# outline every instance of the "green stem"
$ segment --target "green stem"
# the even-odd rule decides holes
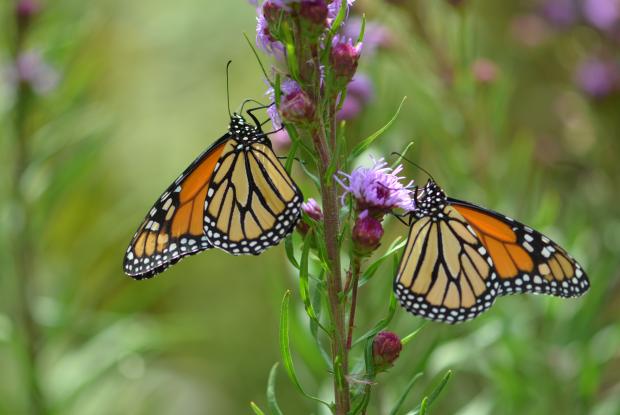
[[[48,413],[47,404],[40,382],[39,356],[41,333],[32,313],[30,302],[32,296],[30,291],[34,273],[32,264],[35,250],[31,215],[29,204],[21,189],[21,184],[30,161],[28,145],[30,135],[27,128],[32,95],[28,85],[20,82],[17,91],[13,117],[14,151],[14,158],[15,163],[11,183],[11,195],[15,209],[21,213],[21,220],[11,233],[11,244],[13,248],[14,267],[15,307],[15,317],[21,330],[18,335],[21,348],[25,387],[28,397],[29,413],[36,415],[43,415]],[[24,48],[26,36],[31,22],[16,21],[16,31],[12,49],[14,62],[16,61]]]
[[[351,350],[355,316],[356,311],[357,295],[358,290],[359,280],[361,265],[361,258],[353,252],[352,256],[350,270],[350,278],[351,298],[351,303],[349,312],[348,329],[347,342],[346,344],[347,350]]]

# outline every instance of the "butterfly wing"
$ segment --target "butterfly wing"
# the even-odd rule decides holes
[[[301,203],[303,199],[301,192],[280,163],[267,141],[250,143],[241,151],[237,151],[233,144],[226,146],[222,152],[221,161],[208,188],[205,212],[205,224],[209,240],[217,247],[235,255],[242,254],[258,254],[267,248],[277,244],[293,230],[301,215]]]
[[[584,294],[590,286],[587,276],[578,262],[557,244],[545,236],[527,226],[501,214],[460,200],[449,199],[449,203],[464,217],[471,226],[491,257],[500,283],[498,291],[499,296],[520,293],[540,293],[563,297],[575,297]]]
[[[395,293],[402,306],[414,314],[431,320],[452,323],[456,323],[474,318],[493,304],[497,293],[497,277],[493,271],[493,264],[491,259],[475,233],[461,214],[452,206],[445,204],[438,213],[420,215],[410,228],[408,240],[394,285]]]
[[[209,184],[222,153],[231,140],[231,134],[225,134],[197,158],[167,189],[154,204],[131,241],[124,258],[124,272],[137,279],[149,278],[161,272],[185,256],[194,254],[212,247],[204,231],[203,222],[205,201]]]

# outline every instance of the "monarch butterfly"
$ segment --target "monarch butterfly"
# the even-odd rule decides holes
[[[292,231],[300,218],[302,193],[286,171],[273,151],[269,139],[252,113],[247,111],[257,126],[249,125],[242,116],[236,113],[232,114],[228,132],[210,146],[174,181],[154,204],[132,239],[124,258],[124,272],[135,279],[149,278],[161,272],[184,257],[215,247],[234,255],[245,254],[257,255],[269,247],[276,245]]]
[[[498,296],[522,293],[546,294],[561,297],[577,297],[585,293],[590,285],[587,277],[581,266],[562,248],[545,236],[527,226],[499,213],[477,206],[471,203],[447,197],[444,192],[433,180],[429,180],[422,190],[416,189],[415,196],[420,206],[411,214],[412,221],[406,246],[394,284],[394,291],[402,306],[410,312],[430,320],[451,323],[457,323],[472,319],[489,308]]]

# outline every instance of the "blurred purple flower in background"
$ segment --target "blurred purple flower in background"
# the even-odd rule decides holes
[[[372,215],[376,213],[372,211],[388,212],[395,208],[399,208],[409,211],[413,210],[415,206],[411,191],[412,181],[405,185],[400,182],[404,178],[397,175],[403,170],[402,164],[393,169],[382,158],[376,161],[373,157],[373,166],[369,168],[363,167],[358,167],[350,174],[339,172],[340,177],[336,176],[335,179],[341,185],[345,191],[342,197],[343,204],[345,204],[345,198],[349,194],[356,200],[358,210],[370,209]]]
[[[363,43],[364,41],[364,54],[371,54],[380,48],[388,48],[394,44],[394,37],[391,31],[386,26],[376,23],[370,22],[366,22]],[[355,17],[349,19],[342,29],[343,36],[354,39],[358,39],[361,29],[362,22],[361,18]]]
[[[610,30],[620,23],[620,0],[583,0],[583,12],[587,21],[600,30]]]
[[[579,14],[575,0],[547,0],[542,6],[542,15],[552,24],[559,27],[567,27],[573,25],[579,19]]]
[[[475,80],[482,84],[491,84],[497,79],[499,71],[496,63],[490,59],[484,58],[478,58],[473,62],[472,67],[472,72]]]
[[[40,95],[44,95],[52,91],[58,84],[60,77],[57,71],[46,62],[38,51],[28,51],[20,54],[13,65],[9,68],[7,76],[9,83],[16,87],[20,84],[27,85],[36,93]]]
[[[549,26],[545,20],[536,14],[525,14],[514,17],[511,22],[511,33],[515,40],[527,47],[537,47],[546,41],[549,37],[550,33]]]
[[[620,86],[620,69],[618,64],[612,61],[598,58],[589,58],[580,65],[577,71],[577,83],[584,92],[594,98],[604,98],[618,91]]]
[[[339,120],[349,120],[355,118],[363,109],[365,105],[373,99],[374,93],[372,82],[366,75],[358,73],[348,85],[347,88],[347,94],[341,109],[338,113],[337,116]]]
[[[291,140],[288,133],[285,129],[279,129],[269,134],[269,138],[276,153],[283,154],[287,152],[290,148],[291,144]]]

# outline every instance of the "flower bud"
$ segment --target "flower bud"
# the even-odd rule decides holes
[[[402,344],[400,338],[395,333],[387,331],[382,331],[377,334],[373,340],[373,360],[377,371],[382,371],[392,366],[394,361],[398,358],[402,348]]]
[[[301,205],[302,210],[312,219],[316,221],[320,221],[323,220],[323,213],[321,208],[317,202],[313,198],[309,198],[306,202]],[[298,223],[297,228],[298,232],[304,236],[308,233],[309,225],[302,220]]]
[[[318,37],[326,29],[327,25],[328,7],[324,0],[303,0],[299,7],[299,12],[302,28],[306,35],[307,36],[314,38]]]
[[[362,44],[353,45],[353,41],[351,39],[347,40],[341,39],[338,35],[334,39],[330,55],[330,62],[332,66],[332,69],[337,78],[347,83],[352,79],[357,69],[358,63],[361,53]]]
[[[303,90],[299,89],[282,97],[282,100],[280,109],[280,113],[284,121],[287,121],[295,123],[301,123],[311,121],[314,115],[315,109],[313,102]]]
[[[311,218],[317,221],[321,221],[324,216],[321,208],[315,199],[309,198],[306,202],[301,205],[303,211]]]
[[[384,232],[381,222],[369,214],[368,210],[364,210],[358,217],[353,228],[352,237],[355,249],[359,255],[367,255],[373,252],[379,245]]]
[[[275,1],[267,0],[262,7],[262,13],[265,19],[269,26],[274,26],[278,24],[282,17],[284,10],[282,6]]]

